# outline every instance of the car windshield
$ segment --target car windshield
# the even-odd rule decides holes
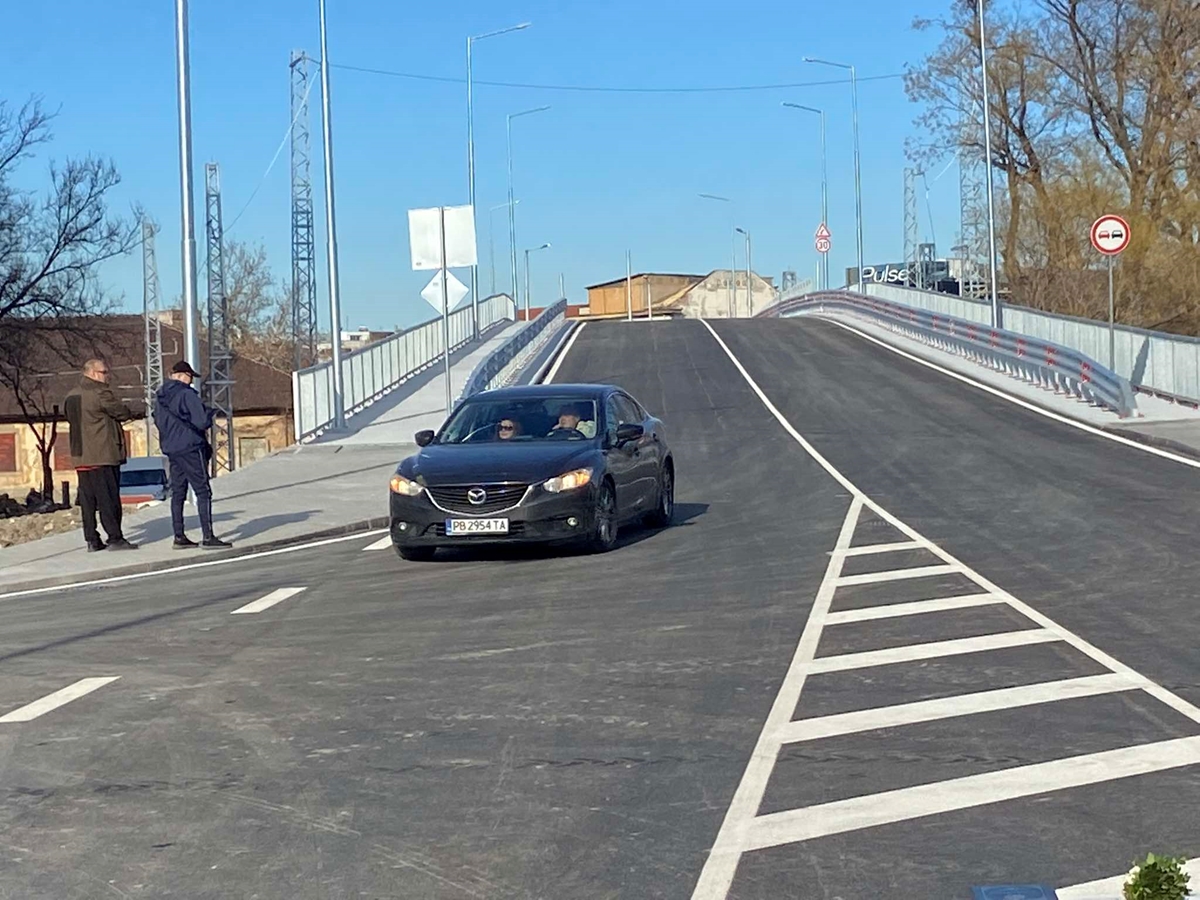
[[[536,442],[566,440],[587,440],[595,437],[597,432],[596,402],[590,398],[566,397],[515,397],[511,399],[485,399],[468,401],[456,411],[437,436],[437,443],[452,444],[487,442]]]

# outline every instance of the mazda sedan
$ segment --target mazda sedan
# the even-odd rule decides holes
[[[557,384],[513,387],[481,392],[460,403],[438,432],[422,431],[415,436],[420,451],[400,463],[390,481],[390,534],[399,555],[408,560],[431,560],[437,548],[508,542],[579,543],[598,553],[614,547],[619,527],[642,519],[657,528],[670,524],[674,510],[675,468],[662,423],[623,389],[610,385]]]

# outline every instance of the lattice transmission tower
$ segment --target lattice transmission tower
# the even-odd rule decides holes
[[[222,469],[232,472],[235,467],[233,440],[233,397],[232,352],[229,342],[229,318],[224,276],[223,233],[219,167],[216,163],[208,163],[205,168],[206,180],[207,294],[208,377],[204,384],[207,403],[217,410],[212,433],[213,455],[211,465],[212,476],[216,476]]]
[[[155,455],[157,450],[157,436],[152,417],[156,393],[164,379],[162,353],[161,324],[161,298],[155,244],[156,224],[148,218],[142,218],[143,252],[143,306],[145,358],[144,369],[146,416],[145,420],[147,455]]]
[[[988,242],[988,228],[985,178],[991,175],[985,171],[983,156],[976,146],[981,139],[981,119],[980,102],[972,97],[964,97],[960,107],[964,110],[960,126],[960,143],[958,155],[960,183],[960,244],[956,249],[962,261],[960,291],[963,296],[978,298],[985,295],[986,258]]]
[[[313,364],[316,360],[317,324],[316,285],[316,265],[308,98],[313,81],[309,64],[314,61],[302,51],[292,51],[290,65],[292,129],[291,134],[291,236],[292,258],[292,330],[294,350],[294,366],[297,370]]]
[[[909,283],[920,288],[918,270],[919,222],[915,181],[919,171],[913,168],[906,167],[903,172],[904,208],[904,261],[909,274]]]

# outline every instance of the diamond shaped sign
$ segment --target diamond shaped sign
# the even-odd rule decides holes
[[[428,301],[439,315],[444,315],[445,311],[442,306],[442,270],[439,269],[429,283],[421,292],[422,297]],[[446,290],[448,303],[451,309],[469,292],[468,288],[451,273],[446,271]]]

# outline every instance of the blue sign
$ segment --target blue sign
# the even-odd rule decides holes
[[[1042,885],[989,885],[985,886],[976,886],[972,888],[974,900],[1057,900],[1057,895],[1054,888]]]

